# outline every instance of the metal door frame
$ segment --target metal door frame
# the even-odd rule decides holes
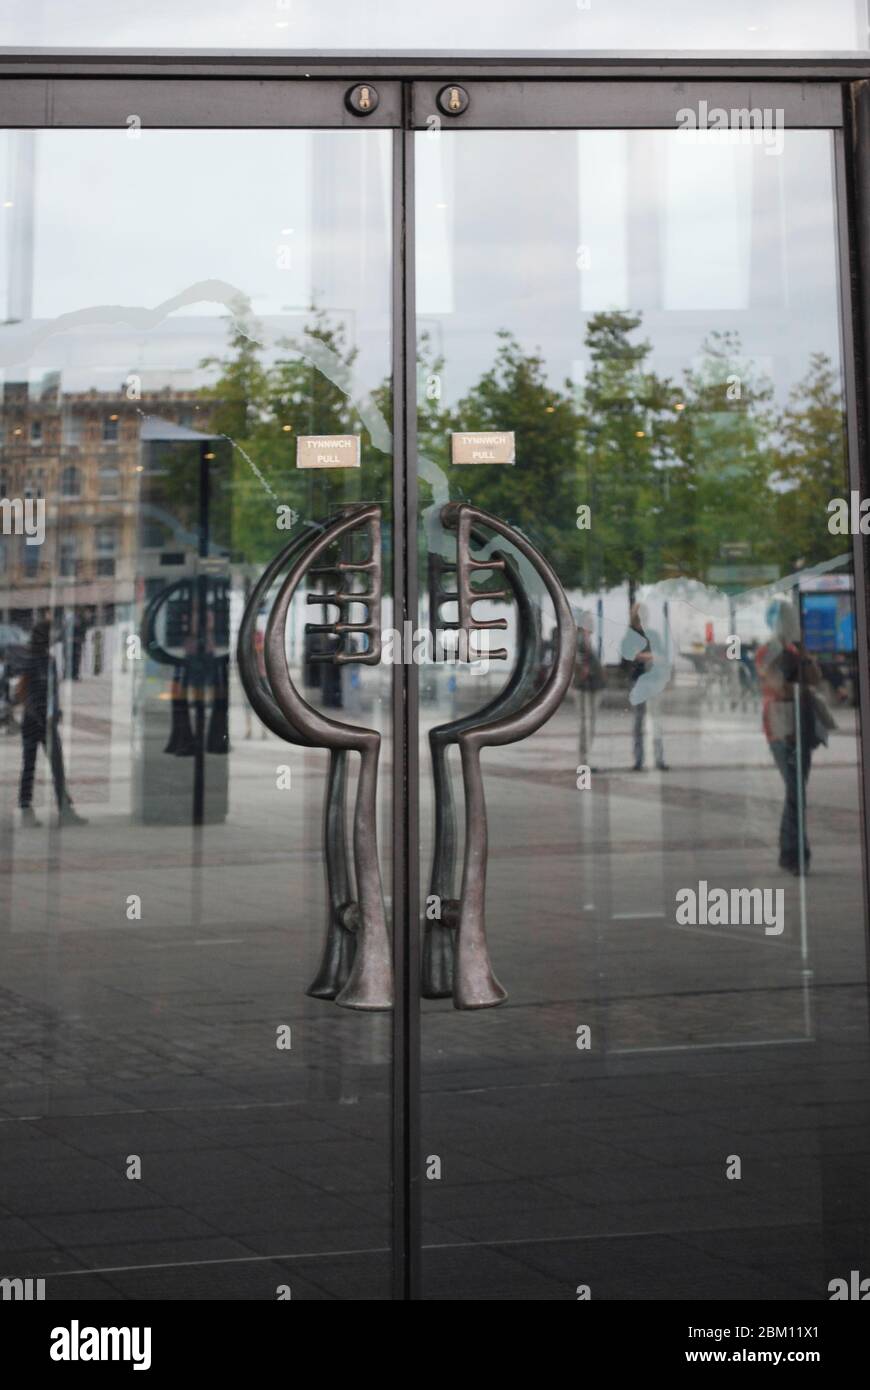
[[[495,78],[489,65],[471,66],[463,83],[470,98],[467,110],[455,117],[441,116],[441,129],[675,129],[677,110],[703,99],[730,112],[747,108],[782,108],[785,128],[821,128],[832,132],[840,323],[849,487],[870,497],[868,446],[870,387],[870,102],[870,62],[829,68],[791,59],[772,65],[766,60],[707,63],[709,81],[703,78],[705,63],[673,59],[660,65],[652,81],[649,67],[636,69],[630,60],[602,60],[590,64],[588,57],[567,80],[557,60],[545,77],[533,60],[517,74],[501,73]],[[870,571],[861,534],[852,537],[858,655],[858,702],[861,723],[860,784],[866,956],[870,972],[870,592]],[[429,130],[432,114],[439,114],[438,93],[446,84],[464,79],[461,62],[444,75],[413,81],[409,115],[412,132]],[[420,1298],[420,1237],[409,1251],[407,1298]],[[415,1048],[407,1063],[419,1098],[420,1081],[419,1020],[405,1040]],[[416,440],[408,437],[409,506],[416,507]],[[416,612],[417,575],[410,567],[406,578],[409,608]],[[420,1232],[419,1192],[410,1192],[413,1229]],[[408,195],[413,208],[413,148],[407,157]],[[413,315],[408,325],[409,346],[415,341]],[[408,815],[416,815],[416,784]],[[419,1155],[418,1129],[410,1134]],[[415,511],[405,521],[411,535]],[[414,819],[412,844],[418,842]],[[519,74],[528,81],[509,80]],[[619,81],[611,75],[619,67]]]
[[[393,131],[392,162],[393,596],[397,624],[417,620],[416,325],[414,290],[414,145],[416,132],[427,129],[442,86],[461,81],[472,97],[465,113],[442,119],[442,129],[674,128],[676,110],[702,99],[726,109],[782,107],[786,126],[828,128],[833,132],[842,338],[850,487],[870,497],[868,448],[870,373],[870,58],[843,55],[681,56],[545,54],[524,58],[508,54],[283,54],[271,52],[113,51],[0,49],[0,128],[107,128],[137,113],[143,125],[162,128],[386,128]],[[421,1204],[419,940],[420,916],[419,831],[418,670],[412,663],[393,665],[392,889],[396,992],[392,1044],[392,1248],[393,1298],[421,1297]],[[870,656],[868,567],[861,535],[853,537],[858,655],[865,904],[870,894]],[[359,117],[345,106],[346,92],[358,81],[377,83],[380,101],[374,113]]]

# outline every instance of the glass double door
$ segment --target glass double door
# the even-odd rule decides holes
[[[830,528],[832,498],[848,498],[854,460],[848,310],[843,308],[841,130],[800,127],[685,131],[621,98],[623,129],[586,98],[584,129],[486,129],[490,105],[503,125],[518,123],[505,96],[486,88],[468,109],[479,128],[416,135],[419,499],[420,566],[456,553],[455,520],[445,501],[465,503],[515,527],[553,566],[575,622],[573,669],[559,706],[538,733],[481,750],[489,836],[485,904],[492,969],[509,998],[498,1007],[471,1012],[424,1000],[422,1031],[423,1155],[442,1155],[440,1180],[423,1179],[424,1291],[429,1298],[824,1300],[849,1269],[867,1267],[868,1067],[858,653],[853,537]],[[470,667],[420,667],[420,767],[433,766],[451,720],[478,719],[526,652],[539,691],[559,661],[564,623],[536,568],[482,522],[474,557],[508,553],[533,615],[511,598],[476,604],[475,614],[509,624],[474,640],[508,652]],[[420,773],[424,892],[459,894],[430,872],[438,813],[437,785]],[[479,463],[457,462],[456,439],[477,439]],[[709,94],[711,108],[744,108],[743,94]],[[513,434],[515,462],[499,463],[498,435]],[[481,589],[506,588],[503,572],[479,571]],[[670,98],[689,108],[698,94],[682,90]],[[560,123],[585,99],[569,94]]]
[[[743,108],[745,94],[642,85],[540,84],[521,110],[509,83],[409,84],[405,130],[400,84],[54,82],[51,127],[26,82],[3,99],[2,543],[0,993],[6,1042],[0,1089],[0,1275],[43,1278],[53,1299],[466,1299],[827,1298],[829,1282],[867,1264],[867,1000],[858,699],[861,673],[852,536],[831,529],[830,499],[850,497],[856,465],[838,89],[756,132],[685,130],[677,108]]]
[[[199,88],[91,85],[81,104],[102,128],[9,129],[4,135],[3,496],[45,535],[4,535],[2,557],[4,671],[2,909],[2,1275],[45,1275],[48,1299],[387,1299],[391,1289],[391,1015],[360,1012],[314,996],[326,931],[345,932],[324,895],[323,801],[330,755],[287,726],[267,727],[244,691],[237,652],[244,614],[254,690],[266,682],[265,629],[275,591],[258,600],[254,588],[276,552],[315,541],[321,523],[363,500],[379,504],[386,553],[392,529],[391,389],[392,131],[351,128],[341,84],[330,129],[245,129],[245,84],[212,95],[202,120],[223,128],[172,128],[174,104],[197,101]],[[323,661],[335,640],[306,631],[332,615],[305,597],[327,587],[326,577],[306,580],[287,625],[289,671],[307,700],[336,719],[376,729],[382,741],[377,807],[388,886],[391,839],[390,669]],[[315,439],[336,437],[356,467],[320,467]],[[346,767],[334,814],[351,813],[358,769]],[[389,627],[392,575],[385,565],[382,611]],[[352,537],[342,554],[363,556],[365,536]]]

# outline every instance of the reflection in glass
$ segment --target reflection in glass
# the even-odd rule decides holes
[[[573,688],[552,721],[523,746],[489,754],[489,865],[486,906],[493,970],[512,985],[507,1006],[471,1017],[433,999],[424,1006],[424,1152],[452,1152],[456,1181],[426,1186],[428,1295],[570,1297],[582,1281],[600,1298],[826,1298],[828,1280],[868,1259],[859,1223],[867,1178],[847,1100],[868,1085],[854,592],[849,539],[829,532],[827,501],[848,494],[830,133],[790,130],[776,158],[759,145],[715,144],[702,155],[674,131],[470,132],[417,137],[418,219],[431,248],[419,264],[420,563],[449,554],[439,517],[446,501],[468,500],[521,530],[555,567],[579,625]],[[431,729],[485,707],[506,679],[493,662],[488,669],[434,663],[421,671],[421,762]],[[515,430],[516,466],[451,464],[450,433]],[[515,602],[482,598],[480,616],[506,619],[511,666],[524,660]],[[553,609],[539,587],[534,600],[545,642],[553,636]],[[428,831],[433,791],[424,787],[424,862],[434,854]],[[726,1179],[726,1156],[742,1155],[743,1179]]]
[[[7,131],[0,142],[0,294],[2,544],[0,548],[0,746],[6,791],[0,859],[0,998],[10,1031],[0,1102],[0,1187],[17,1232],[15,1250],[0,1250],[3,1271],[49,1277],[50,1297],[271,1298],[286,1284],[295,1299],[389,1295],[389,1019],[332,1011],[304,995],[320,955],[325,902],[320,831],[328,755],[255,732],[235,665],[236,636],[246,600],[265,565],[288,538],[352,501],[376,498],[390,527],[389,132],[248,132]],[[373,724],[390,748],[388,675],[378,668],[333,671],[328,683],[307,660],[305,592],[292,605],[287,651],[296,677],[336,718]],[[297,472],[296,437],[330,432],[360,436],[361,469]],[[381,780],[381,839],[389,844],[389,807]],[[128,1180],[125,1155],[141,1157],[142,1180]]]
[[[8,0],[0,27],[0,44],[52,47],[148,48],[279,49],[301,52],[468,51],[524,52],[655,51],[806,52],[867,51],[867,18],[852,0],[828,0],[823,8],[809,0],[732,0],[726,8],[706,0],[671,0],[665,9],[654,9],[640,0],[611,0],[605,5],[588,0],[541,0],[532,8],[526,0],[501,0],[471,8],[457,0],[443,0],[429,13],[396,0],[372,0],[364,9],[350,0],[324,5],[308,0],[187,0],[183,7],[169,0],[152,0],[147,8],[120,9],[108,0],[80,0],[73,9],[62,0]]]

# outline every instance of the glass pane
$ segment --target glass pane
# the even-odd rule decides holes
[[[0,972],[7,1041],[0,1098],[3,1275],[47,1276],[47,1298],[280,1298],[389,1297],[390,1015],[355,1012],[306,994],[319,966],[327,917],[321,824],[329,754],[278,739],[252,711],[240,684],[235,650],[240,621],[254,584],[278,548],[350,503],[377,501],[390,531],[390,134],[387,131],[6,131],[2,137],[2,368],[0,708],[3,778]],[[390,758],[389,677],[382,668],[314,661],[327,639],[311,637],[304,588],[293,598],[288,631],[290,673],[307,700],[339,721],[375,727]],[[360,440],[362,467],[296,470],[296,439],[319,434]],[[253,642],[262,674],[266,604],[255,613]],[[381,779],[381,846],[390,845],[390,808]]]
[[[182,7],[170,0],[152,0],[148,6],[122,8],[108,0],[81,0],[73,7],[64,0],[8,0],[0,24],[1,44],[46,47],[265,49],[305,51],[431,51],[562,52],[617,51],[853,52],[868,50],[867,8],[854,0],[830,0],[822,7],[813,0],[733,0],[727,7],[710,0],[669,0],[667,7],[653,7],[639,0],[542,0],[489,0],[470,8],[460,0],[441,0],[437,6],[419,7],[396,0],[371,0],[364,6],[353,0],[335,0],[327,6],[314,0],[187,0]]]
[[[424,951],[431,1000],[424,1005],[424,1153],[442,1156],[441,1181],[424,1185],[429,1297],[592,1298],[828,1298],[828,1282],[867,1265],[865,1203],[869,1129],[851,1103],[869,1084],[854,599],[850,536],[831,533],[828,501],[848,497],[831,133],[790,131],[779,148],[668,131],[471,132],[418,135],[420,562],[429,582],[420,624],[455,625],[460,588],[458,515],[444,504],[467,502],[514,530],[513,541],[477,518],[466,553],[476,560],[506,557],[506,570],[478,572],[473,616],[507,624],[473,639],[488,657],[473,664],[436,659],[421,667],[422,766],[446,746],[448,775],[423,787],[424,865],[433,863],[435,826],[443,836],[427,894]],[[487,708],[514,669],[527,669],[512,715],[545,686],[561,649],[556,609],[522,540],[554,568],[576,623],[568,689],[551,720],[531,737],[487,748]],[[464,814],[465,727],[481,738],[489,836],[485,901],[490,958],[506,1004],[468,984],[481,964],[461,947],[487,849],[472,845],[461,880],[464,843],[444,808],[450,799],[467,834],[481,810]],[[457,463],[457,440],[473,452]]]

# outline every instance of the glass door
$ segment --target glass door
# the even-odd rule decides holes
[[[868,1035],[856,601],[853,537],[831,521],[854,484],[854,451],[839,91],[684,84],[486,84],[414,88],[420,624],[432,637],[421,671],[423,1291],[431,1299],[827,1299],[831,1281],[866,1265]]]
[[[399,88],[390,83],[346,97],[349,83],[64,81],[6,83],[2,96],[2,380],[0,594],[0,989],[4,1040],[0,1097],[0,1274],[45,1279],[47,1299],[384,1299],[391,1288],[391,1037],[389,955],[392,724],[390,672],[375,656],[374,620],[392,625],[392,161]]]
[[[0,380],[0,970],[0,1277],[39,1280],[56,1299],[817,1299],[870,1261],[863,1209],[870,1173],[868,1026],[859,705],[867,664],[861,548],[851,523],[857,475],[841,93],[835,85],[606,82],[234,80],[19,78],[0,85]]]

